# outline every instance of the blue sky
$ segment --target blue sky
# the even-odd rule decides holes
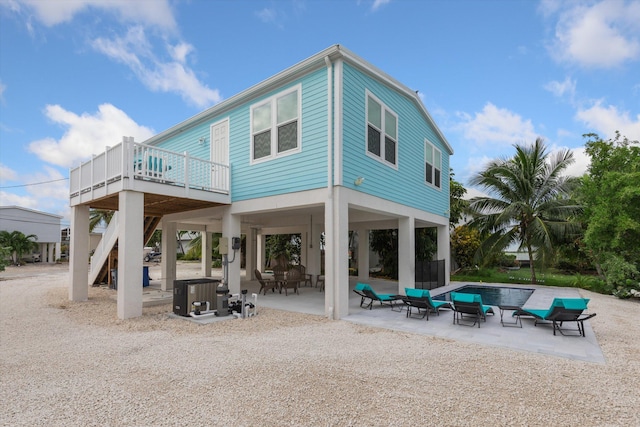
[[[593,132],[608,140],[618,130],[630,139],[640,140],[640,1],[550,1],[306,0],[230,1],[180,0],[0,0],[0,202],[63,215],[68,224],[68,169],[130,135],[141,141],[170,127],[308,57],[334,44],[342,45],[415,90],[454,149],[451,165],[458,181],[464,182],[488,160],[513,154],[513,144],[531,143],[541,136],[552,149],[571,148],[577,159],[570,172],[577,175],[586,171],[583,134]]]

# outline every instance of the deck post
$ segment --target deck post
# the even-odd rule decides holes
[[[240,263],[241,255],[240,250],[234,252],[231,248],[232,241],[230,240],[234,237],[240,237],[241,224],[240,217],[231,213],[231,209],[228,207],[224,209],[222,221],[222,236],[228,238],[229,251],[228,258],[233,261],[228,264],[228,286],[230,294],[239,294],[241,289],[240,284]]]
[[[118,223],[118,262],[117,285],[117,311],[120,320],[142,316],[143,267],[144,193],[132,191],[121,191],[119,195],[119,209],[120,213]]]
[[[88,258],[89,248],[89,207],[85,205],[79,205],[71,208],[71,225],[70,248],[70,267],[69,265],[70,276],[69,299],[72,301],[86,301],[88,298],[88,280],[89,262]]]
[[[369,234],[369,230],[364,228],[359,228],[353,231],[357,232],[358,240],[357,260],[358,276],[358,281],[365,281],[369,280],[369,247],[370,243]]]
[[[177,254],[177,243],[176,239],[177,227],[177,223],[168,221],[163,216],[162,221],[162,240],[161,244],[162,260],[161,266],[162,270],[162,274],[161,289],[164,291],[172,290],[174,281],[177,277],[176,264]]]
[[[211,277],[212,253],[212,232],[208,231],[201,231],[201,268],[201,272],[203,277]]]
[[[411,288],[415,288],[415,217],[403,217],[398,219],[398,294],[402,294],[405,287]]]

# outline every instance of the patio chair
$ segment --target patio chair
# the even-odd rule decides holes
[[[451,300],[453,304],[453,315],[454,313],[453,323],[466,326],[474,326],[477,322],[479,329],[481,321],[486,321],[486,316],[488,313],[495,314],[492,307],[483,305],[481,296],[477,294],[459,293],[451,292]],[[459,323],[465,320],[465,316],[474,320],[472,324]]]
[[[279,285],[277,281],[273,280],[267,280],[263,278],[261,272],[257,269],[255,269],[254,273],[261,286],[260,290],[259,290],[258,294],[264,290],[264,295],[266,295],[266,290],[271,289],[274,293],[276,288],[277,289]]]
[[[286,267],[280,264],[278,264],[274,266],[273,265],[272,270],[274,279],[278,284],[278,285],[285,280],[287,269]]]
[[[378,294],[372,289],[370,285],[362,283],[357,283],[353,291],[361,297],[360,307],[362,308],[368,298],[369,302],[364,307],[371,309],[374,301],[379,301],[381,305],[389,305],[393,310],[394,302],[402,299],[402,295],[388,294]]]
[[[301,281],[305,287],[308,284],[311,288],[312,284],[312,275],[306,273],[306,267],[303,265],[296,265],[291,268],[300,270],[301,276]]]
[[[451,309],[452,307],[450,303],[445,301],[433,301],[429,290],[424,289],[405,288],[405,292],[406,296],[401,299],[407,307],[407,317],[411,317],[412,313],[412,308],[416,308],[419,316],[422,310],[425,310],[421,318],[426,318],[427,322],[429,319],[429,312],[434,311],[439,317],[439,309],[443,308],[447,308]]]
[[[514,315],[525,316],[531,316],[535,318],[534,327],[541,321],[551,322],[553,329],[553,333],[555,336],[558,330],[562,335],[567,335],[563,331],[569,331],[578,332],[577,336],[585,337],[584,322],[597,314],[595,313],[585,313],[589,299],[581,298],[554,298],[554,299],[549,309],[521,309],[514,312]],[[578,329],[572,329],[562,328],[563,322],[576,322]]]
[[[279,280],[280,292],[281,293],[283,288],[285,291],[285,295],[288,296],[287,288],[293,288],[295,293],[299,294],[299,288],[302,277],[299,269],[290,269],[286,274],[284,280]],[[274,271],[275,274],[275,268]]]

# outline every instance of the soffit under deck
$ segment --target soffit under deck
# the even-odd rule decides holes
[[[169,214],[179,213],[194,210],[219,206],[224,206],[222,204],[199,200],[185,198],[173,197],[155,194],[144,193],[144,215],[160,217]],[[88,204],[90,208],[97,209],[112,210],[114,211],[119,210],[119,200],[118,193],[104,198],[92,201]]]

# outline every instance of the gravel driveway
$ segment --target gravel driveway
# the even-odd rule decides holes
[[[450,426],[482,425],[513,426],[640,426],[640,303],[582,291],[583,296],[591,298],[590,309],[598,314],[591,322],[607,362],[603,365],[363,326],[347,322],[265,308],[254,318],[200,325],[168,317],[170,304],[145,308],[142,318],[118,320],[110,290],[91,287],[88,302],[74,303],[67,300],[68,272],[66,266],[11,267],[0,276],[0,423],[2,426],[168,426],[189,425],[282,426],[401,426],[426,424]]]

